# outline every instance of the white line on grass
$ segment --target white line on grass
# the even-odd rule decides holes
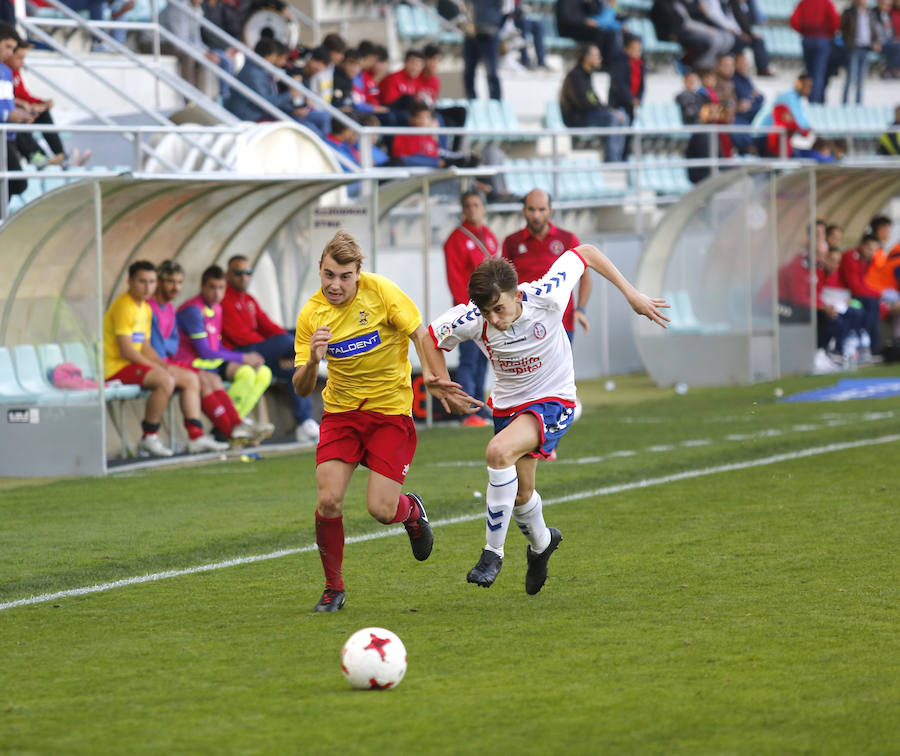
[[[830,444],[761,458],[693,470],[585,491],[545,500],[544,504],[549,505],[602,496],[705,476],[763,466],[856,448],[878,445],[900,441],[900,433],[876,438]],[[193,567],[169,570],[115,581],[18,599],[0,604],[0,611],[17,607],[49,602],[60,599],[107,591],[113,589],[274,559],[286,556],[316,551],[316,544],[290,549],[283,549],[266,554],[241,557]],[[347,544],[364,542],[404,533],[403,528],[393,527],[345,539]],[[481,512],[437,520],[432,523],[433,528],[481,519],[485,515]]]

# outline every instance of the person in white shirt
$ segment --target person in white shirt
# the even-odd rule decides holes
[[[527,594],[539,593],[547,577],[547,561],[562,539],[559,529],[546,527],[542,513],[542,500],[534,485],[538,458],[548,458],[572,422],[575,403],[574,368],[570,343],[561,321],[572,290],[588,266],[606,278],[620,290],[635,312],[664,327],[669,319],[659,311],[669,306],[663,299],[651,298],[637,291],[598,248],[584,243],[563,253],[540,280],[518,285],[515,267],[506,259],[488,259],[476,267],[468,282],[469,303],[451,308],[430,324],[431,343],[426,343],[425,356],[431,371],[441,378],[448,378],[444,352],[467,340],[474,340],[490,361],[497,379],[488,403],[493,412],[495,434],[486,448],[489,482],[487,489],[486,545],[477,564],[468,572],[467,581],[489,588],[502,568],[505,540],[511,517],[529,541],[525,585]],[[452,410],[465,414],[474,410],[468,405],[458,405],[450,400]]]

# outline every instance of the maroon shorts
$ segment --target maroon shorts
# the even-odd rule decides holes
[[[146,376],[153,368],[152,366],[136,363],[131,363],[124,367],[106,380],[119,380],[122,384],[136,385],[141,386]]]
[[[163,361],[168,365],[178,367],[199,374],[200,370],[192,365],[190,361],[178,361],[171,358],[167,358]]]
[[[337,413],[324,413],[320,427],[320,436],[316,459],[317,465],[330,460],[340,460],[351,464],[360,463],[371,470],[399,483],[404,483],[418,442],[412,417],[403,415],[389,415],[363,410],[354,410]]]

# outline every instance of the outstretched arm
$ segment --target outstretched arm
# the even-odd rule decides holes
[[[483,406],[483,402],[475,399],[464,392],[459,383],[451,382],[443,353],[435,347],[427,330],[421,325],[409,336],[417,352],[422,369],[423,381],[429,393],[439,399],[446,412],[453,414],[474,414]]]
[[[622,274],[616,267],[599,249],[589,244],[582,244],[574,249],[584,260],[588,266],[607,279],[622,292],[629,304],[636,313],[646,317],[666,329],[670,319],[658,310],[671,307],[663,298],[652,298],[639,292]]]

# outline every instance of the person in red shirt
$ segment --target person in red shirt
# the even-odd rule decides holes
[[[443,245],[448,284],[454,305],[467,304],[469,300],[468,291],[469,278],[476,267],[486,259],[500,257],[499,245],[495,236],[484,222],[486,211],[483,197],[479,191],[469,190],[461,194],[462,222],[449,236]],[[465,393],[480,400],[484,399],[484,385],[488,361],[473,340],[459,343],[459,362],[455,378]],[[465,426],[479,427],[489,425],[488,420],[480,414],[465,415],[461,423]]]
[[[365,102],[374,107],[381,106],[380,82],[384,77],[387,69],[388,57],[387,49],[383,45],[373,44],[371,52],[367,49],[362,54],[363,60],[362,85],[365,95]]]
[[[424,68],[424,56],[421,50],[411,49],[406,52],[403,68],[384,77],[379,84],[381,104],[396,109],[407,109],[411,103],[417,99],[420,89],[421,83],[419,78]]]
[[[275,377],[288,381],[291,385],[291,403],[297,426],[295,434],[297,440],[304,443],[318,442],[319,425],[312,417],[312,403],[309,398],[298,395],[293,388],[292,378],[294,370],[294,336],[272,320],[265,312],[256,299],[247,292],[252,274],[248,259],[240,254],[229,258],[226,274],[226,290],[222,305],[222,341],[227,348],[242,352],[256,352],[261,354]]]
[[[534,189],[524,197],[522,212],[527,224],[525,228],[506,237],[502,246],[502,256],[512,261],[516,269],[520,283],[536,280],[542,277],[560,255],[581,243],[575,234],[557,227],[551,223],[552,212],[551,199],[548,193],[540,189]],[[578,287],[578,303],[576,307],[571,296],[563,317],[563,325],[571,342],[574,338],[575,324],[576,319],[587,333],[590,324],[584,312],[591,294],[590,270],[585,270]]]
[[[797,5],[790,19],[790,26],[802,36],[802,48],[805,67],[812,78],[812,90],[809,96],[810,103],[824,103],[824,98],[828,65],[834,36],[840,29],[840,16],[831,0],[800,0]]]
[[[866,273],[879,246],[878,238],[871,234],[864,234],[857,248],[844,251],[839,268],[839,277],[842,287],[850,290],[852,296],[861,303],[863,312],[863,328],[868,332],[873,355],[880,352],[880,307],[880,292],[867,284],[865,280]]]
[[[434,135],[426,134],[412,134],[400,133],[393,137],[391,154],[393,165],[410,166],[444,167],[445,163],[440,156],[438,140]],[[409,111],[409,126],[413,128],[426,128],[436,125],[430,109],[424,102],[412,102]]]

